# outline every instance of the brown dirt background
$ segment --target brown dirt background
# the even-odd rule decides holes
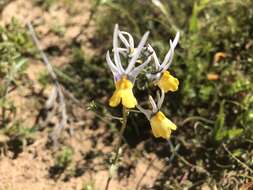
[[[97,119],[92,112],[86,110],[87,103],[83,102],[83,105],[74,107],[71,112],[77,118],[70,123],[68,127],[73,129],[74,133],[72,136],[65,132],[57,151],[53,146],[47,146],[48,136],[50,127],[36,133],[35,141],[31,144],[25,145],[16,157],[11,150],[7,150],[6,155],[1,155],[0,160],[0,190],[81,190],[89,184],[94,186],[96,190],[104,189],[108,175],[108,158],[111,153],[116,142],[111,142],[111,136],[105,124]],[[70,53],[67,47],[78,34],[83,30],[82,35],[79,35],[79,39],[82,43],[82,49],[86,56],[96,56],[96,49],[90,42],[95,29],[92,22],[88,28],[83,29],[88,20],[90,13],[91,4],[89,0],[75,0],[71,6],[77,11],[75,16],[70,15],[68,8],[60,2],[55,4],[47,10],[34,5],[32,0],[14,0],[5,6],[1,14],[1,25],[5,25],[9,23],[14,16],[25,25],[28,21],[32,21],[39,36],[43,50],[56,45],[61,51],[60,55],[50,56],[51,63],[58,67],[64,66],[70,62]],[[126,145],[124,148],[124,155],[121,163],[123,168],[110,184],[111,190],[130,189],[150,189],[161,172],[167,166],[152,153],[144,153],[140,156],[139,151],[143,151],[143,143],[141,143],[134,149],[129,149]],[[43,106],[50,92],[51,86],[43,87],[37,82],[38,77],[40,73],[46,72],[45,68],[41,61],[31,59],[27,72],[27,76],[30,82],[24,86],[19,88],[8,97],[16,103],[18,109],[17,114],[25,126],[32,127],[36,121],[40,110]],[[63,146],[67,146],[72,148],[74,152],[73,160],[68,168],[61,173],[52,176],[50,172],[55,164],[55,159],[57,152]],[[64,27],[64,35],[60,36],[52,32],[52,27],[56,24]],[[87,155],[91,154],[98,155],[91,158]],[[74,176],[70,174],[74,171],[76,171]]]

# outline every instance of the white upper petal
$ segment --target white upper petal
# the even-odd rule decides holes
[[[118,34],[120,39],[123,43],[125,46],[125,47],[129,49],[129,48],[133,48],[130,46],[130,44],[123,34],[120,32]]]
[[[141,112],[146,116],[148,120],[150,120],[152,113],[150,110],[142,108],[140,105],[135,106],[141,111],[139,112]]]
[[[167,70],[170,65],[172,62],[173,57],[174,53],[174,50],[179,40],[179,32],[177,32],[176,36],[173,41],[172,43],[170,39],[170,49],[166,55],[162,64],[161,65],[162,68],[164,68],[166,66],[167,69],[166,69]],[[164,71],[165,69],[163,69]]]
[[[126,73],[128,73],[132,70],[135,65],[136,62],[139,57],[143,47],[144,47],[145,44],[147,40],[149,33],[150,32],[146,32],[143,36],[133,56],[130,61],[126,70]]]
[[[134,47],[134,40],[131,34],[127,32],[123,31],[120,32],[124,35],[127,35],[129,39],[129,43],[131,47]]]
[[[152,108],[152,112],[155,113],[158,111],[158,108],[152,96],[149,96],[149,100],[151,104]]]
[[[106,61],[109,67],[113,73],[113,74],[116,73],[120,73],[119,69],[118,69],[112,61],[110,57],[110,55],[109,51],[107,51],[106,56]]]
[[[160,62],[155,51],[150,44],[148,44],[148,48],[152,51],[152,56],[154,60],[156,70],[159,70],[160,68]]]
[[[118,24],[116,24],[114,29],[113,40],[113,44],[114,60],[115,61],[117,68],[122,72],[120,73],[124,73],[124,68],[122,66],[119,53],[118,46]]]
[[[135,79],[140,72],[148,65],[151,60],[151,57],[147,57],[149,58],[143,63],[137,67],[132,70],[129,74],[133,79],[134,81]]]
[[[161,96],[159,92],[158,93],[158,101],[157,106],[159,110],[160,110],[163,103],[164,102],[165,94],[163,90],[161,90]]]

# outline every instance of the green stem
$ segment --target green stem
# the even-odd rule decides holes
[[[111,166],[116,165],[119,159],[120,152],[120,148],[123,140],[123,134],[126,128],[127,124],[127,120],[128,112],[129,112],[127,108],[123,106],[123,111],[122,109],[123,115],[123,119],[122,124],[119,135],[120,135],[119,142],[116,148],[116,153],[115,157],[112,162]],[[110,176],[108,177],[106,185],[105,190],[108,190],[109,189],[109,185],[112,178],[112,175],[108,175]]]
[[[9,91],[9,87],[11,82],[10,80],[6,80],[8,81],[6,82],[3,94],[4,95],[0,97],[0,99],[1,97],[4,104],[2,108],[2,125],[1,123],[0,128],[4,127],[6,122],[6,110],[5,106],[7,97]]]

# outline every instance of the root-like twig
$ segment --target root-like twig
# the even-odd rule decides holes
[[[49,98],[45,105],[47,108],[53,105],[53,102],[56,102],[57,98],[59,98],[59,111],[61,114],[61,119],[59,123],[55,128],[51,135],[52,138],[55,143],[56,143],[59,136],[62,130],[67,124],[67,115],[66,106],[63,93],[62,90],[62,88],[60,84],[57,79],[57,77],[54,71],[53,67],[47,57],[40,45],[40,43],[37,37],[32,24],[30,22],[27,24],[29,32],[32,38],[34,43],[39,51],[43,61],[48,71],[48,72],[52,79],[54,84],[53,95],[49,97]]]

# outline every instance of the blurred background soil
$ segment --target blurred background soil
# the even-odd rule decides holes
[[[109,168],[118,139],[121,113],[120,107],[111,109],[108,105],[108,100],[114,90],[113,78],[105,62],[105,52],[112,47],[112,34],[115,23],[119,24],[121,30],[129,31],[137,42],[146,30],[150,31],[149,41],[162,59],[169,49],[169,40],[174,38],[176,32],[180,30],[180,41],[176,48],[173,64],[168,70],[180,80],[179,91],[166,96],[162,111],[179,127],[168,140],[153,138],[149,123],[144,116],[135,112],[130,113],[119,162],[119,167],[110,185],[110,190],[145,190],[149,189],[160,190],[253,190],[253,69],[252,65],[253,45],[253,1],[221,0],[187,0],[177,1],[153,0],[0,0],[0,123],[0,190],[104,190],[109,173]],[[33,24],[42,48],[53,66],[64,95],[67,111],[67,124],[59,136],[52,135],[55,128],[59,126],[61,109],[57,98],[50,107],[46,107],[54,95],[54,84],[36,48],[33,44],[26,25],[29,21]],[[146,88],[151,85],[146,82],[136,83],[134,90],[139,102],[145,103],[149,95],[155,95],[156,88]]]
[[[108,175],[108,157],[114,149],[113,146],[115,143],[109,135],[105,123],[98,121],[94,122],[95,117],[93,112],[87,110],[88,102],[82,102],[82,105],[76,106],[73,110],[72,122],[68,127],[74,129],[73,135],[66,134],[64,139],[56,150],[53,146],[48,147],[47,143],[48,139],[48,129],[43,129],[35,135],[36,141],[23,145],[18,142],[13,142],[13,149],[7,149],[0,159],[0,190],[79,190],[95,186],[102,190],[105,185]],[[71,8],[62,2],[54,4],[47,9],[40,6],[32,1],[20,0],[14,0],[7,3],[3,8],[1,14],[1,25],[4,26],[10,24],[14,16],[24,27],[28,22],[32,22],[36,31],[39,36],[42,48],[47,52],[51,50],[56,52],[49,55],[51,63],[55,66],[60,68],[70,63],[71,53],[68,47],[77,42],[81,44],[81,49],[89,58],[96,54],[97,49],[92,43],[94,32],[94,25],[92,22],[88,24],[91,12],[90,2],[87,0],[79,0],[71,1]],[[32,58],[28,60],[29,64],[28,68],[26,69],[27,79],[25,86],[8,95],[11,100],[16,102],[17,109],[16,114],[26,127],[32,127],[37,121],[40,115],[40,112],[52,87],[51,85],[43,86],[37,81],[41,73],[48,72],[42,62]],[[128,188],[134,188],[137,186],[151,186],[159,172],[164,168],[164,162],[155,160],[157,156],[150,154],[145,157],[134,158],[134,170],[131,169],[132,165],[129,159],[121,161],[126,162],[120,172],[120,179],[113,180],[110,187],[116,190]],[[66,147],[72,151],[71,162],[67,168],[63,168],[56,166],[55,159],[60,149],[64,151]],[[54,119],[51,120],[49,126],[54,127]],[[75,11],[74,15],[71,11]]]

